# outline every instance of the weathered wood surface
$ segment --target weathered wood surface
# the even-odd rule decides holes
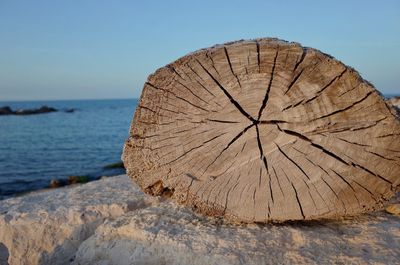
[[[392,196],[400,184],[400,125],[392,110],[371,84],[361,78],[357,72],[331,57],[317,50],[275,39],[260,39],[252,41],[242,41],[215,46],[192,53],[158,70],[150,76],[145,84],[124,149],[123,160],[129,175],[146,192],[155,195],[167,194],[180,203],[185,204],[202,213],[247,222],[260,222],[325,218],[355,214],[380,208],[383,202]]]

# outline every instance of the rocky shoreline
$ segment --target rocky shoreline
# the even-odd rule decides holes
[[[44,180],[39,183],[35,183],[34,187],[24,185],[25,189],[17,191],[12,189],[8,190],[0,189],[0,201],[9,198],[18,196],[22,196],[28,193],[42,190],[47,189],[59,188],[71,185],[80,184],[86,183],[98,180],[104,177],[123,174],[125,173],[125,169],[123,163],[120,161],[104,165],[99,171],[83,175],[72,175],[58,178],[54,178],[47,182]]]
[[[397,116],[399,116],[400,118],[400,96],[395,96],[397,97],[393,97],[387,100],[387,102],[393,106],[395,107],[393,108],[395,108],[397,112]]]
[[[400,106],[400,96],[397,96],[393,97],[389,99],[388,100],[389,103],[396,106]]]
[[[221,220],[200,216],[185,208],[172,203],[165,198],[148,196],[135,186],[127,176],[122,175],[117,177],[107,178],[81,185],[30,193],[24,196],[3,200],[0,206],[0,262],[8,259],[8,264],[136,264],[329,264],[364,264],[368,263],[395,264],[400,258],[400,217],[382,211],[358,216],[331,220],[262,225],[258,224],[233,224],[225,223]],[[397,208],[400,200],[399,196],[390,202]]]

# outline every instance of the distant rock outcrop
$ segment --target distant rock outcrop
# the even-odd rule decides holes
[[[54,112],[58,111],[57,109],[50,107],[46,106],[42,106],[42,107],[34,109],[19,109],[14,112],[15,115],[25,115],[40,114],[52,112]]]
[[[14,113],[10,107],[8,106],[3,106],[5,107],[0,107],[0,115],[7,115],[14,114]]]
[[[394,96],[396,97],[389,98],[387,101],[391,104],[395,106],[400,107],[400,96]]]
[[[387,101],[387,102],[395,107],[397,114],[398,117],[400,117],[400,96],[396,96],[396,97],[389,98]]]
[[[0,115],[25,115],[42,114],[47,113],[60,111],[58,109],[44,105],[39,108],[27,109],[18,109],[14,111],[8,106],[0,107]],[[65,109],[64,112],[69,113],[73,113],[77,109],[71,108],[67,109]]]
[[[26,115],[41,114],[46,113],[59,111],[57,109],[50,107],[43,105],[45,106],[39,107],[41,108],[27,109],[18,109],[15,111],[14,111],[8,106],[0,107],[0,115]]]

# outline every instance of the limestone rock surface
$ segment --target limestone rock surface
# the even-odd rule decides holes
[[[215,219],[199,216],[172,203],[164,203],[157,206],[150,207],[131,212],[111,222],[106,222],[97,229],[95,235],[86,240],[80,247],[76,256],[75,265],[92,264],[150,264],[199,265],[205,264],[220,265],[258,264],[262,265],[275,264],[396,264],[400,258],[400,222],[398,217],[381,212],[349,219],[334,220],[326,222],[294,223],[275,225],[270,224],[264,225],[249,224],[245,225],[237,225],[218,223]]]
[[[142,207],[158,199],[149,197],[144,197],[138,189],[133,188],[126,176],[119,176],[88,183],[84,185],[75,186],[32,193],[27,195],[0,201],[0,241],[7,249],[10,264],[14,265],[49,264],[68,264],[72,260],[80,244],[94,233],[95,229],[106,219],[112,219],[138,207]]]
[[[190,210],[171,202],[167,199],[149,196],[143,193],[138,187],[131,184],[128,176],[118,176],[71,187],[49,190],[0,201],[0,263],[8,259],[8,264],[69,264],[78,265],[171,264],[219,264],[397,264],[400,259],[400,217],[382,211],[353,217],[330,220],[305,222],[294,222],[279,224],[235,224],[225,222],[221,219],[197,215]],[[400,198],[396,197],[390,204],[395,205],[400,202]]]

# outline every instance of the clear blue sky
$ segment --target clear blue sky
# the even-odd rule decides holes
[[[358,70],[364,78],[370,81],[383,93],[400,94],[400,0],[372,1],[315,1],[216,1],[150,1],[124,1],[78,0],[74,1],[34,0],[30,1],[0,0],[0,100],[107,98],[130,98],[139,96],[144,82],[148,75],[158,68],[192,51],[227,41],[271,36],[297,42],[322,50]]]

